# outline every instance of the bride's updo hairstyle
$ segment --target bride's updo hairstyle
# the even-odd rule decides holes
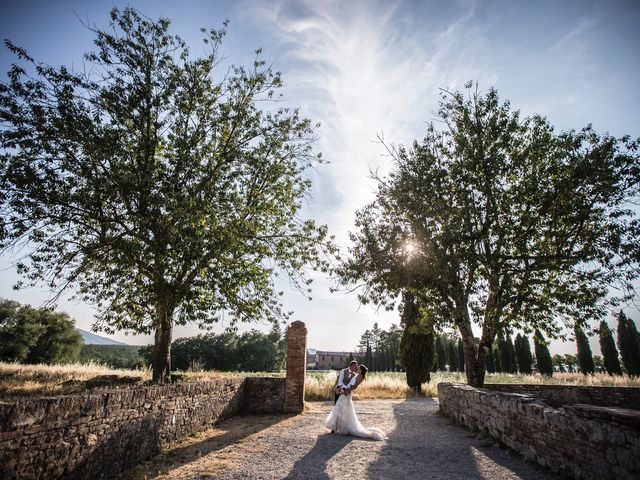
[[[367,372],[368,372],[368,368],[364,365],[361,364],[359,367],[360,368],[360,372],[362,376],[362,380],[365,380]]]

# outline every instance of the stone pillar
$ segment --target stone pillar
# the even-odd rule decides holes
[[[288,339],[288,344],[284,404],[283,411],[286,413],[302,413],[304,406],[304,400],[307,352],[307,330],[304,323],[300,321],[294,321],[288,329],[287,335]]]

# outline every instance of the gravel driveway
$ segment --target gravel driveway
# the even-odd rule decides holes
[[[363,426],[378,426],[388,433],[389,439],[379,442],[330,434],[323,423],[332,406],[330,402],[308,402],[304,414],[295,416],[271,415],[234,417],[209,430],[185,440],[167,452],[127,473],[127,479],[221,479],[448,479],[555,479],[553,475],[496,446],[489,439],[478,438],[437,414],[438,405],[436,400],[425,398],[420,399],[359,401],[355,403],[357,413]]]

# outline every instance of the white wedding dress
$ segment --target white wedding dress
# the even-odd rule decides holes
[[[376,427],[366,428],[361,424],[357,417],[354,406],[351,393],[347,394],[341,394],[326,420],[326,426],[330,429],[341,435],[348,435],[379,440],[384,440],[386,436],[382,430]],[[357,377],[353,377],[348,386],[353,387]]]

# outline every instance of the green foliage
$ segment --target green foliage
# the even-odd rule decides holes
[[[495,373],[496,371],[496,366],[494,360],[492,344],[488,347],[482,347],[485,348],[486,369],[488,373]]]
[[[129,345],[82,345],[79,358],[79,361],[83,363],[92,362],[107,365],[113,368],[120,369],[141,369],[148,365],[139,354],[140,347]]]
[[[505,337],[504,333],[500,332],[498,336],[498,348],[500,359],[500,364],[503,372],[508,373],[517,373],[516,359],[514,353],[514,347],[509,334]]]
[[[529,340],[527,336],[522,336],[518,333],[516,336],[514,348],[515,348],[517,364],[519,372],[522,374],[531,374],[533,361]]]
[[[36,309],[28,305],[22,305],[14,301],[0,299],[0,360],[4,361],[28,363],[32,364],[43,363],[51,364],[72,362],[77,361],[82,344],[82,338],[75,328],[75,322],[64,312],[54,312],[45,308]]]
[[[447,363],[446,346],[446,340],[440,335],[436,337],[435,347],[436,355],[436,360],[438,371],[443,371],[441,372],[447,371],[446,365]]]
[[[534,336],[534,347],[538,371],[542,375],[551,377],[553,374],[553,362],[544,337],[540,330],[536,329]]]
[[[429,125],[424,139],[408,147],[387,146],[395,166],[387,178],[378,178],[377,199],[357,212],[351,247],[338,272],[344,285],[363,284],[359,299],[392,309],[402,290],[409,288],[429,298],[430,308],[440,323],[457,327],[466,345],[473,345],[473,322],[483,330],[479,346],[465,351],[466,376],[471,385],[481,386],[484,380],[484,357],[498,332],[506,329],[543,330],[552,337],[563,336],[562,324],[575,318],[601,318],[606,311],[605,306],[618,300],[607,296],[613,292],[633,292],[633,282],[638,276],[640,226],[636,211],[628,207],[639,196],[640,170],[637,141],[597,134],[589,125],[582,130],[557,133],[545,118],[536,115],[524,118],[506,102],[501,102],[495,89],[482,95],[469,84],[467,92],[443,92],[437,121]],[[613,284],[624,288],[609,289]]]
[[[408,386],[414,391],[419,392],[422,384],[430,380],[430,373],[434,358],[434,331],[426,312],[420,308],[419,300],[413,295],[405,292],[401,309],[401,321],[404,328],[401,340],[399,353],[401,364],[405,369]]]
[[[211,333],[177,339],[171,344],[173,368],[184,371],[213,370],[223,371],[268,372],[276,372],[285,368],[286,358],[286,351],[284,347],[283,337],[274,330],[268,334],[253,330],[239,334],[233,329],[229,329],[220,334]],[[141,354],[148,362],[152,354],[152,349],[148,347],[141,350]]]
[[[364,364],[368,367],[370,371],[395,371],[399,369],[399,364],[398,364],[401,339],[403,331],[398,325],[392,324],[388,330],[381,329],[376,322],[371,330],[367,329],[361,336],[358,346],[356,348],[356,357],[359,362]]]
[[[640,338],[634,322],[621,311],[618,316],[617,334],[618,338],[618,345],[625,370],[629,376],[640,376]]]
[[[451,342],[447,342],[447,356],[449,368],[450,372],[458,371],[457,356],[457,351],[455,343]]]
[[[367,343],[366,350],[364,358],[365,365],[372,365],[373,363],[373,355],[370,343]]]
[[[622,371],[613,335],[607,323],[603,320],[600,324],[599,331],[599,340],[601,351],[603,355],[603,359],[604,367],[609,375],[622,375]]]
[[[499,346],[494,345],[492,349],[492,353],[494,366],[496,374],[497,373],[504,373],[505,371],[502,365],[502,361],[501,359]]]
[[[595,373],[595,367],[593,357],[589,343],[588,338],[579,324],[575,324],[574,330],[576,339],[578,361],[581,372],[585,375]]]
[[[459,339],[457,343],[457,369],[460,373],[465,371],[464,355],[464,349],[462,341]]]
[[[304,172],[321,158],[310,150],[316,134],[310,121],[301,117],[298,110],[273,103],[283,82],[278,72],[273,72],[257,51],[253,65],[224,67],[219,49],[227,30],[203,30],[203,55],[194,58],[182,38],[169,33],[169,19],[151,20],[130,7],[112,10],[109,28],[95,30],[95,51],[85,54],[85,68],[79,72],[34,61],[23,49],[6,42],[21,64],[12,66],[7,83],[0,84],[0,149],[0,176],[3,229],[0,247],[5,252],[20,242],[29,244],[28,261],[18,262],[17,269],[28,285],[45,282],[56,294],[73,285],[76,298],[96,306],[99,313],[94,327],[109,332],[121,329],[155,334],[154,381],[169,377],[169,348],[174,323],[212,324],[224,316],[232,321],[279,320],[287,317],[272,278],[277,273],[285,274],[296,288],[308,294],[306,267],[327,268],[326,254],[335,251],[324,227],[299,217],[302,201],[311,184]]]

